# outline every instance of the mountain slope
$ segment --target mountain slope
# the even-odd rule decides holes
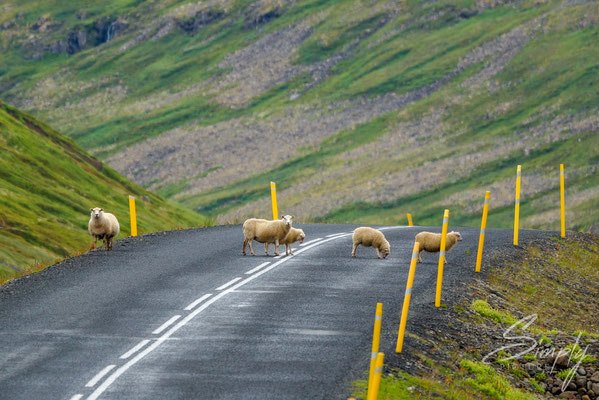
[[[272,0],[195,2],[168,0],[150,3],[122,0],[85,8],[69,5],[35,6],[35,2],[8,2],[0,21],[2,42],[0,95],[61,129],[130,179],[225,223],[251,215],[268,216],[269,180],[278,182],[280,208],[306,220],[375,223],[401,223],[406,212],[411,212],[419,224],[438,224],[443,208],[450,208],[455,224],[477,224],[484,190],[492,190],[492,226],[510,227],[516,164],[523,164],[522,227],[556,229],[559,217],[558,164],[566,164],[568,229],[585,229],[599,222],[598,139],[599,84],[599,5],[593,1],[361,1],[353,0],[285,2]]]
[[[199,215],[164,200],[122,177],[116,172],[85,152],[70,139],[63,136],[44,124],[10,106],[0,103],[0,279],[7,279],[36,263],[48,263],[88,247],[91,242],[87,229],[90,208],[99,206],[116,215],[121,227],[121,236],[130,235],[128,195],[137,196],[138,231],[143,232],[204,225],[209,221]]]

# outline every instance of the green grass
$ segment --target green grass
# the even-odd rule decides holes
[[[87,232],[90,208],[99,206],[116,215],[121,225],[121,237],[129,234],[130,230],[128,207],[128,195],[134,195],[137,199],[138,228],[141,233],[185,227],[204,226],[211,221],[149,192],[121,176],[86,153],[70,139],[61,135],[46,125],[12,107],[0,105],[0,180],[2,184],[0,188],[0,280],[8,279],[35,266],[45,265],[88,248],[91,240]]]
[[[491,319],[498,323],[512,325],[519,321],[518,319],[508,312],[497,310],[491,307],[486,301],[482,300],[476,300],[472,302],[471,308],[478,313],[483,316]]]
[[[452,372],[444,372],[438,368],[434,368],[435,374],[422,377],[411,375],[403,371],[393,371],[389,374],[382,374],[378,399],[393,400],[420,398],[435,399],[473,399],[522,400],[537,399],[533,394],[511,386],[510,381],[490,366],[480,362],[463,359],[460,363],[461,370]],[[359,398],[366,398],[367,380],[357,380],[353,384],[352,396]]]

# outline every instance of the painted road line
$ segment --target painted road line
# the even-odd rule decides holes
[[[100,380],[114,368],[117,366],[115,365],[109,365],[102,370],[97,374],[89,381],[87,382],[85,386],[88,387],[92,387],[96,385]]]
[[[298,250],[294,253],[294,256],[302,253],[303,252],[319,245],[327,242],[333,240],[343,237],[349,236],[353,234],[354,233],[344,233],[318,242]]]
[[[77,394],[70,398],[70,400],[79,400],[84,396],[81,394]]]
[[[310,241],[303,243],[299,245],[301,247],[306,246],[310,244],[314,243],[323,239],[324,238],[316,238],[318,239],[314,239]]]
[[[121,354],[120,359],[126,359],[138,351],[148,343],[151,341],[146,339],[138,343],[138,344],[122,355]]]
[[[347,234],[347,232],[340,232],[342,233],[337,233],[325,236],[328,238],[330,238],[338,236]]]
[[[245,273],[246,274],[252,274],[262,268],[271,263],[269,262],[265,262],[261,264]]]
[[[167,328],[173,323],[181,317],[181,315],[175,315],[158,328],[151,333],[155,334],[159,334]]]
[[[149,346],[116,370],[101,384],[94,391],[86,400],[97,400],[101,394],[125,372],[151,352],[157,348],[171,336],[199,314],[221,298],[232,292],[262,275],[275,268],[279,265],[295,257],[296,256],[289,256],[263,269],[252,275],[228,289],[216,295],[208,300],[193,311],[166,332]],[[296,252],[296,254],[329,241],[337,239],[339,237],[334,237],[315,243]]]
[[[410,228],[409,226],[393,226],[389,227],[377,228],[380,230],[398,229]]]
[[[188,311],[193,309],[194,308],[200,303],[209,297],[213,295],[211,294],[206,294],[204,295],[193,302],[186,307],[185,308],[184,310]]]
[[[215,289],[218,290],[223,290],[228,287],[235,283],[236,282],[242,279],[241,277],[236,277],[238,278],[235,278],[221,286]]]

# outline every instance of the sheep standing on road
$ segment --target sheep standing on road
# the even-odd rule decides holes
[[[279,220],[271,220],[273,221],[252,218],[245,221],[243,225],[244,240],[242,254],[246,256],[246,245],[249,245],[250,251],[252,255],[255,255],[252,245],[252,241],[255,240],[260,243],[265,243],[265,247],[270,243],[275,243],[275,255],[279,256],[278,248],[280,243],[290,231],[294,217],[289,215],[285,215]]]
[[[428,232],[421,232],[416,235],[415,240],[419,245],[418,261],[423,262],[420,254],[423,250],[429,252],[440,252],[441,234],[434,233]],[[453,248],[458,241],[462,241],[462,237],[459,232],[453,232],[448,233],[446,237],[446,244],[445,251],[447,252]],[[447,263],[447,259],[445,256],[445,263]]]
[[[368,227],[359,227],[354,230],[353,237],[353,244],[352,257],[356,257],[357,246],[360,244],[366,247],[375,247],[377,255],[379,259],[388,257],[390,250],[390,246],[382,232],[376,229]]]
[[[286,245],[286,255],[294,255],[292,251],[291,245],[299,240],[300,245],[302,243],[306,236],[302,229],[297,229],[292,227],[289,232],[285,237],[280,243]],[[268,243],[265,243],[266,254],[268,255]]]
[[[88,231],[94,238],[94,249],[97,245],[97,240],[102,239],[104,244],[105,250],[113,250],[113,239],[120,233],[120,227],[117,219],[113,214],[104,212],[102,208],[90,208],[91,216],[88,225]]]

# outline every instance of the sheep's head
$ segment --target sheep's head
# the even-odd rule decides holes
[[[90,209],[91,213],[91,216],[97,219],[102,217],[103,215],[103,208],[92,208]]]
[[[457,241],[462,241],[463,239],[460,233],[458,232],[453,231],[449,233],[451,234],[449,235],[452,235],[456,237]]]
[[[281,220],[283,220],[286,226],[292,227],[292,221],[294,218],[294,216],[289,215],[285,215],[281,217]]]
[[[383,259],[385,259],[390,253],[390,246],[387,244],[386,246],[385,244],[381,250],[381,254]]]
[[[300,244],[303,243],[304,240],[306,236],[303,230],[301,229],[299,229],[299,238],[298,240]]]

